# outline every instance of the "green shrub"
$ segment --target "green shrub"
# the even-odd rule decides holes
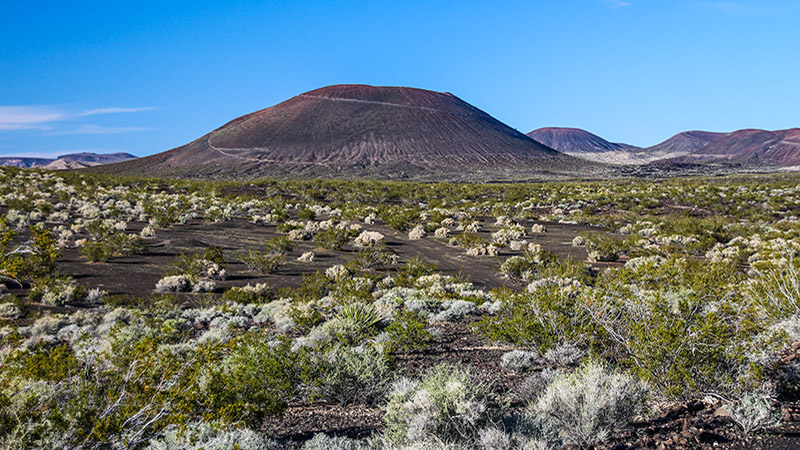
[[[348,267],[358,270],[367,270],[394,264],[396,260],[396,255],[393,253],[381,243],[372,246],[363,248],[359,250],[348,264]]]
[[[299,332],[304,333],[325,321],[325,315],[326,311],[317,306],[316,303],[308,302],[306,303],[295,303],[289,310],[289,315]]]
[[[276,273],[287,261],[285,256],[281,254],[263,252],[252,248],[239,253],[239,258],[245,265],[249,269],[264,274],[269,274]]]
[[[158,227],[166,228],[185,221],[184,217],[191,207],[182,199],[168,204],[157,204],[150,202],[145,203],[144,208],[145,212],[151,217],[151,223],[154,222]]]
[[[286,292],[286,296],[291,296],[298,300],[310,301],[319,299],[328,294],[334,285],[334,281],[330,278],[326,276],[324,272],[319,270],[312,274],[303,275],[300,287],[292,291]]]
[[[555,284],[547,284],[533,293],[523,293],[501,288],[492,292],[500,302],[500,309],[496,314],[485,316],[475,324],[478,333],[489,340],[510,343],[523,346],[534,346],[543,353],[561,342],[573,342],[588,341],[596,345],[601,343],[602,337],[592,325],[579,297]]]
[[[166,275],[186,275],[193,279],[207,277],[212,279],[221,280],[228,277],[224,270],[225,262],[222,249],[218,247],[207,247],[205,250],[189,255],[181,253],[176,260],[172,263],[173,269]]]
[[[86,241],[83,246],[79,249],[79,253],[90,261],[93,262],[105,262],[115,255],[115,249],[105,242],[93,241]]]
[[[34,225],[29,228],[32,235],[32,251],[25,260],[25,271],[32,277],[49,276],[55,273],[56,261],[61,255],[54,234],[43,226],[39,225]]]
[[[467,249],[481,246],[489,244],[489,241],[480,237],[479,235],[472,233],[467,232],[463,232],[451,238],[449,242],[462,248]]]
[[[409,230],[419,222],[420,212],[417,208],[392,207],[387,207],[380,212],[380,216],[384,223],[399,232],[404,232]]]
[[[6,216],[0,216],[0,278],[18,283],[24,280],[29,280],[34,278],[54,275],[56,261],[61,255],[52,232],[42,226],[38,225],[28,227],[32,238],[27,242],[19,245],[15,244],[18,233],[9,227]]]
[[[229,302],[244,304],[253,304],[266,303],[275,299],[276,297],[275,292],[266,284],[259,283],[255,286],[248,285],[244,287],[233,287],[225,291],[222,295],[222,301]]]
[[[372,405],[382,400],[392,380],[392,369],[388,360],[383,353],[371,347],[352,347],[336,346],[325,354],[325,366],[321,380],[323,395],[328,400],[341,405],[359,404]]]
[[[80,368],[80,364],[75,356],[74,352],[69,345],[59,345],[51,347],[41,345],[36,348],[28,352],[16,354],[10,363],[13,367],[12,371],[15,375],[27,378],[32,380],[47,381],[61,381],[76,373]]]
[[[593,232],[585,232],[580,234],[585,239],[585,247],[589,255],[590,261],[617,261],[620,255],[625,253],[628,249],[623,239],[611,236],[603,233]]]
[[[34,286],[29,293],[29,298],[33,301],[39,302],[53,306],[62,306],[68,303],[73,303],[78,302],[86,298],[87,292],[85,288],[76,284],[74,280],[70,277],[47,277],[36,280]]]
[[[79,251],[80,254],[88,259],[92,262],[107,262],[111,257],[118,256],[130,256],[143,254],[147,253],[149,246],[146,241],[137,235],[121,232],[117,232],[95,240],[86,241],[83,246]]]
[[[418,256],[414,256],[407,261],[397,272],[395,279],[395,284],[399,286],[405,286],[409,287],[413,286],[416,281],[419,277],[433,274],[438,269],[438,265],[423,258]]]
[[[539,263],[530,258],[519,256],[512,256],[507,258],[500,267],[500,272],[508,276],[509,278],[521,280],[529,280],[537,270]]]
[[[349,241],[354,236],[353,232],[343,229],[336,228],[335,227],[327,230],[323,230],[317,233],[314,237],[314,242],[316,246],[330,250],[338,251],[342,249]]]
[[[269,239],[265,245],[265,248],[268,253],[283,255],[288,255],[294,248],[295,244],[292,240],[285,236],[280,236]]]
[[[283,341],[275,345],[256,335],[247,335],[239,339],[235,339],[228,345],[227,354],[219,365],[210,367],[210,375],[204,389],[208,404],[213,410],[216,418],[226,423],[242,422],[253,427],[260,426],[265,417],[277,415],[284,411],[288,403],[302,383],[309,380],[310,370],[307,356],[303,351],[291,352],[289,341]]]
[[[727,264],[698,262],[678,258],[668,260],[655,267],[646,265],[636,269],[622,269],[602,274],[594,291],[599,297],[586,302],[588,317],[606,331],[609,338],[602,345],[630,365],[631,371],[650,384],[662,394],[671,397],[685,398],[700,392],[732,393],[749,388],[748,384],[759,383],[764,369],[756,352],[775,352],[782,346],[779,334],[767,333],[756,312],[744,302],[741,290],[729,289],[740,276]]]
[[[389,338],[387,348],[388,352],[400,352],[404,353],[409,352],[421,351],[428,347],[433,338],[432,334],[427,329],[427,323],[424,316],[417,311],[412,311],[403,309],[394,320],[386,329]]]
[[[297,214],[299,219],[304,220],[313,220],[316,218],[316,214],[312,209],[308,208],[304,208],[304,209],[299,210]]]

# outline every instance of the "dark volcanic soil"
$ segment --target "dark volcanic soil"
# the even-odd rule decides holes
[[[230,287],[266,282],[276,288],[299,286],[303,275],[349,261],[357,250],[351,246],[337,252],[316,248],[312,241],[298,242],[288,257],[288,264],[276,274],[264,276],[249,270],[237,259],[237,252],[252,247],[260,248],[270,239],[279,235],[274,226],[263,226],[240,220],[212,223],[197,220],[165,229],[157,229],[147,255],[112,258],[108,263],[90,263],[74,249],[65,250],[58,266],[64,274],[72,276],[87,288],[100,288],[112,294],[146,295],[152,292],[157,281],[171,269],[171,265],[181,253],[189,254],[201,251],[210,246],[223,247],[228,264],[226,269],[231,277],[228,281],[216,282],[220,291]],[[500,286],[517,287],[523,286],[500,276],[496,270],[505,258],[523,252],[501,249],[498,258],[468,256],[464,249],[448,245],[446,240],[433,238],[431,234],[420,240],[409,240],[406,233],[399,233],[386,226],[362,224],[365,229],[379,231],[385,235],[387,247],[399,256],[402,262],[417,255],[438,264],[440,273],[465,277],[479,288],[489,290]],[[586,254],[582,247],[573,247],[570,240],[580,232],[596,228],[578,225],[544,223],[548,232],[527,236],[527,241],[540,243],[543,248],[563,257],[584,259]],[[310,263],[297,262],[296,258],[306,251],[314,251],[314,261]],[[130,226],[130,232],[140,230],[141,224]],[[486,229],[491,225],[486,218],[483,224]],[[480,235],[488,239],[490,233],[485,231]]]

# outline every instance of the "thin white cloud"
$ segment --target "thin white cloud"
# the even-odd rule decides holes
[[[115,134],[149,130],[149,128],[143,127],[109,127],[92,124],[84,124],[77,128],[63,133],[64,134],[93,135]]]
[[[68,116],[63,112],[52,108],[37,106],[0,106],[0,130],[17,130],[24,129],[41,128],[46,124],[58,121],[65,120]]]
[[[620,0],[600,0],[600,3],[605,6],[612,9],[619,9],[624,7],[631,6],[631,3],[626,1]]]
[[[90,116],[110,114],[131,113],[153,110],[153,107],[136,107],[132,108],[112,107],[102,108],[76,112],[72,112],[59,108],[50,106],[30,105],[6,106],[0,105],[0,131],[5,131],[39,129],[50,129],[52,124]],[[87,134],[105,134],[103,133],[83,133]],[[131,129],[126,131],[135,131]]]
[[[79,117],[83,117],[87,116],[103,114],[132,113],[139,112],[154,110],[154,107],[143,107],[129,108],[113,107],[104,108],[91,110],[79,114]]]

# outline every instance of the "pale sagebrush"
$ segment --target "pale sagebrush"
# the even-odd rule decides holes
[[[501,358],[501,366],[506,369],[512,371],[524,371],[536,365],[539,361],[539,355],[537,351],[517,350],[513,350],[503,354]]]
[[[356,247],[370,247],[376,245],[384,240],[385,236],[378,232],[365,230],[355,238],[354,243]]]
[[[778,425],[781,421],[781,415],[779,410],[774,407],[772,399],[758,394],[747,394],[737,404],[730,408],[730,417],[746,434],[763,429]]]
[[[794,260],[790,259],[766,271],[749,286],[746,292],[753,302],[763,306],[765,313],[773,317],[782,318],[800,314],[800,272],[796,267]]]
[[[307,262],[309,263],[314,261],[315,255],[313,252],[304,252],[301,256],[297,258],[297,261],[302,262]]]
[[[487,391],[484,385],[475,382],[467,369],[449,365],[439,365],[428,371],[419,381],[402,378],[395,383],[389,396],[384,418],[386,425],[386,436],[389,441],[405,445],[413,443],[436,441],[443,442],[471,442],[476,439],[478,431],[491,420],[487,405]]]
[[[417,225],[409,232],[408,237],[411,240],[419,240],[423,238],[426,234],[425,228],[421,225]]]
[[[192,284],[191,291],[194,293],[198,293],[213,292],[216,288],[216,284],[210,280],[202,279],[198,280]]]
[[[157,282],[155,288],[156,292],[163,293],[189,292],[192,288],[192,283],[190,278],[184,275],[176,275],[174,276],[170,276],[164,277]]]
[[[643,384],[629,375],[608,370],[598,363],[589,362],[572,373],[563,375],[555,379],[540,397],[532,410],[553,425],[566,443],[588,447],[601,443],[614,431],[626,426],[631,420],[647,411],[648,388]]]
[[[151,439],[148,444],[147,450],[227,450],[235,448],[243,450],[277,450],[281,448],[276,442],[269,439],[263,434],[247,428],[234,428],[226,430],[220,429],[210,424],[200,422],[188,424],[184,429],[174,426],[167,429],[160,438]]]
[[[450,322],[458,320],[467,315],[472,314],[478,311],[477,306],[472,302],[464,300],[455,300],[451,301],[447,301],[442,303],[443,310],[430,318],[429,322]]]
[[[98,288],[94,288],[89,290],[87,294],[86,301],[91,304],[100,303],[107,294],[105,291]]]
[[[556,367],[569,367],[578,364],[585,354],[586,353],[573,343],[569,342],[559,344],[545,352],[543,359],[546,364]]]
[[[370,450],[372,448],[368,443],[342,436],[329,436],[323,433],[316,433],[313,438],[305,442],[301,450]]]
[[[514,388],[514,392],[519,400],[526,404],[534,404],[542,394],[556,378],[560,376],[563,372],[557,369],[550,368],[546,368],[541,371],[529,375]]]
[[[14,320],[22,316],[22,312],[18,306],[14,304],[9,302],[0,304],[0,320]]]

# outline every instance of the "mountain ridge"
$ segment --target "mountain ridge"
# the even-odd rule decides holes
[[[137,158],[136,156],[128,153],[120,152],[104,154],[89,152],[75,153],[60,155],[55,158],[21,157],[12,156],[6,157],[0,157],[0,166],[7,166],[27,168],[32,168],[36,167],[51,170],[63,170],[84,168],[98,165],[109,164]]]
[[[153,175],[232,178],[251,178],[263,176],[361,177],[444,180],[521,179],[541,175],[565,174],[596,168],[592,163],[562,154],[533,140],[452,94],[414,88],[359,85],[333,85],[303,93],[270,107],[235,118],[186,145],[138,160],[103,167],[97,171],[125,174],[146,172]]]

